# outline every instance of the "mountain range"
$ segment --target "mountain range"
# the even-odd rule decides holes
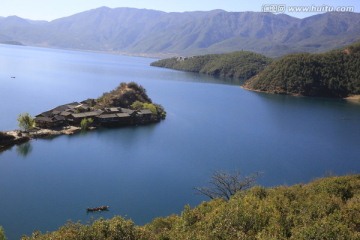
[[[276,14],[260,12],[228,12],[221,10],[186,12],[180,13],[174,12],[168,13],[154,10],[127,8],[112,8],[103,7],[91,10],[51,21],[36,21],[24,19],[16,16],[0,17],[0,43],[15,43],[34,46],[99,51],[138,55],[162,56],[191,55],[230,52],[240,50],[252,51],[274,57],[294,52],[320,52],[339,47],[358,41],[360,37],[360,13],[326,13],[300,19],[283,14]]]

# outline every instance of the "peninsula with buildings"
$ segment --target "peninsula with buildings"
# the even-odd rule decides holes
[[[153,103],[143,87],[133,82],[129,83],[122,83],[115,89],[110,92],[105,93],[97,99],[89,99],[79,102],[74,102],[58,106],[52,109],[39,114],[33,118],[27,114],[21,115],[18,120],[23,129],[19,130],[4,132],[0,132],[0,151],[6,150],[14,145],[26,142],[33,138],[42,138],[51,137],[64,134],[71,135],[77,132],[102,127],[113,127],[134,126],[160,122],[166,117],[166,113],[164,109],[161,105]]]

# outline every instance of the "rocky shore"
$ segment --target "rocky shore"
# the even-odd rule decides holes
[[[0,146],[0,152],[4,151],[8,149],[9,149],[15,145],[19,145],[28,141],[31,139],[29,136],[23,136],[21,132],[19,131],[11,131],[7,132],[1,133]],[[7,137],[4,137],[5,136]]]
[[[19,145],[29,141],[32,139],[43,139],[50,138],[62,135],[72,135],[81,131],[81,127],[69,126],[57,130],[51,129],[44,129],[36,128],[32,130],[27,132],[19,130],[17,130],[2,132],[2,136],[3,136],[0,140],[0,152],[4,151],[9,149],[15,145]],[[95,128],[90,128],[93,129]]]

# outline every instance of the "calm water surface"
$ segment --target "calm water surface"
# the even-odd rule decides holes
[[[114,88],[121,82],[135,81],[143,85],[154,102],[161,103],[168,112],[167,119],[158,124],[133,128],[106,129],[73,136],[63,136],[50,140],[33,140],[30,144],[16,147],[0,154],[0,224],[4,227],[9,239],[17,239],[23,234],[29,234],[35,230],[48,231],[54,230],[69,220],[87,222],[94,218],[120,215],[130,218],[138,224],[149,222],[152,218],[181,212],[185,204],[195,205],[206,199],[194,194],[193,187],[205,185],[214,170],[241,170],[245,175],[259,170],[264,173],[258,182],[262,185],[269,186],[306,182],[329,173],[337,174],[360,173],[360,106],[336,100],[267,95],[246,91],[235,85],[230,85],[213,78],[182,72],[150,67],[151,59],[83,52],[0,45],[0,130],[16,129],[16,118],[19,113],[28,112],[33,115],[68,102],[79,101],[90,97],[95,98]],[[109,212],[97,214],[86,214],[85,208],[107,204],[111,207]]]

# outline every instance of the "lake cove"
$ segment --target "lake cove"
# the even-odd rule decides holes
[[[287,185],[309,181],[330,174],[340,175],[360,172],[358,144],[360,140],[360,106],[341,100],[272,95],[247,91],[218,79],[205,76],[149,66],[153,59],[131,57],[94,53],[0,45],[0,99],[0,109],[4,113],[0,119],[0,130],[4,131],[18,128],[16,121],[19,113],[28,112],[33,116],[47,109],[88,98],[96,98],[103,93],[115,88],[121,82],[135,82],[144,87],[154,102],[162,104],[167,111],[166,120],[159,123],[136,127],[101,129],[71,136],[60,136],[51,140],[35,140],[13,148],[0,154],[0,225],[4,227],[8,239],[18,239],[23,234],[31,234],[34,230],[49,231],[56,229],[68,220],[88,222],[94,217],[110,218],[117,215],[132,219],[137,224],[144,224],[156,217],[181,212],[186,204],[194,206],[206,199],[194,193],[193,188],[205,185],[215,170],[231,171],[238,168],[245,176],[257,171],[264,173],[257,183],[266,186]],[[109,211],[87,214],[85,209],[103,205],[110,206]]]

